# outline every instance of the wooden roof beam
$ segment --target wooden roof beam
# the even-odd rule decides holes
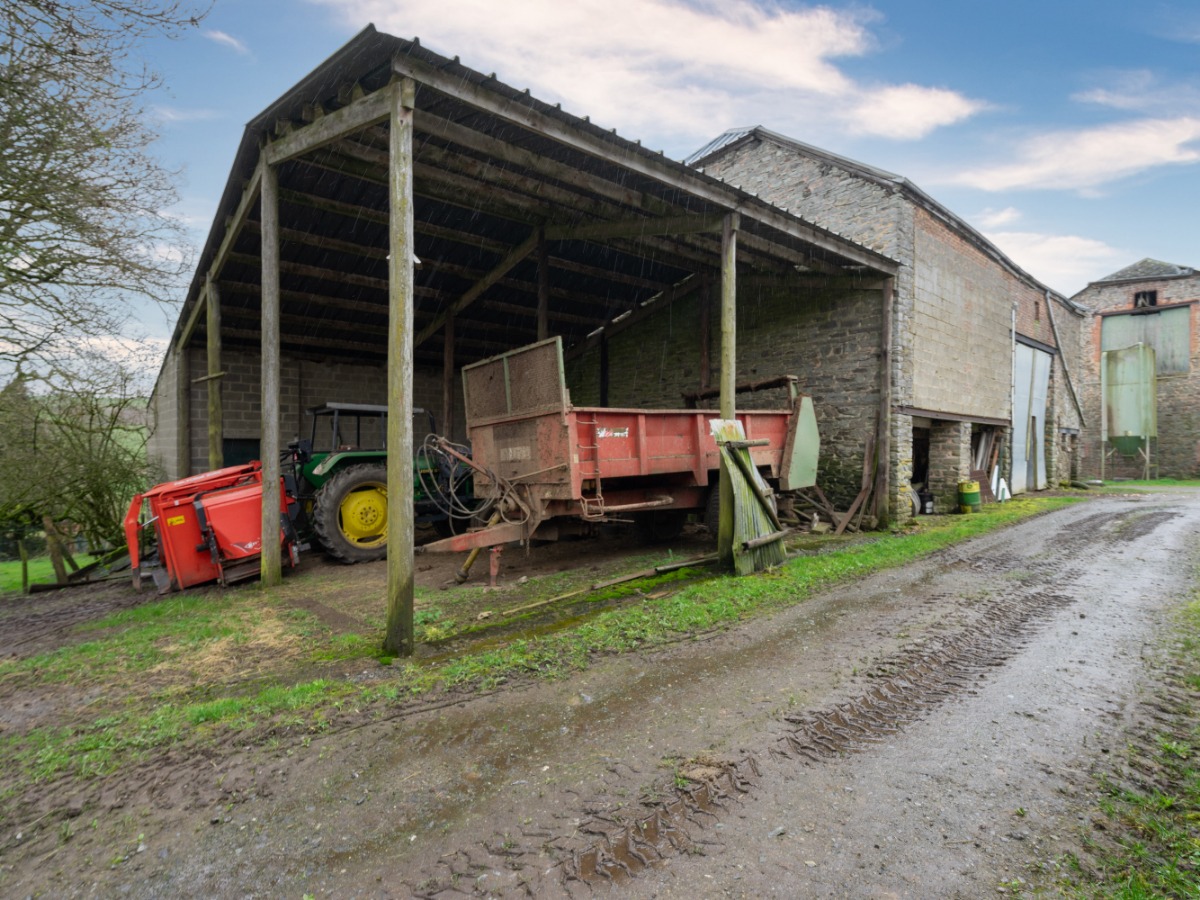
[[[449,316],[457,316],[489,288],[529,255],[536,248],[539,235],[535,232],[518,245],[496,266],[474,284],[456,300],[447,306],[434,320],[419,331],[414,338],[414,347],[419,345],[441,329]]]
[[[262,151],[266,164],[273,165],[304,155],[341,139],[348,135],[389,118],[393,91],[400,89],[398,84],[394,84],[353,99],[348,105],[314,119],[311,123],[294,129],[266,146]]]
[[[501,96],[485,87],[427,64],[411,56],[396,56],[392,62],[393,71],[507,122],[538,133],[578,152],[619,165],[630,171],[711,203],[724,210],[743,213],[780,231],[856,263],[890,274],[897,272],[898,264],[877,253],[835,236],[762,202],[750,202],[734,189],[675,163],[626,146],[602,136],[578,129],[529,105]]]
[[[427,112],[415,116],[415,127],[419,131],[489,156],[497,158],[523,169],[599,195],[623,206],[643,210],[654,215],[677,215],[681,210],[675,205],[646,193],[579,170],[575,168]]]

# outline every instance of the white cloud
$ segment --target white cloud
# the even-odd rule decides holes
[[[1181,117],[1173,119],[1145,119],[1072,132],[1066,131],[1047,133],[1032,138],[1015,151],[1016,161],[968,170],[953,177],[952,182],[991,191],[1015,189],[1088,189],[1159,166],[1200,162],[1200,117]]]
[[[869,133],[897,139],[919,139],[939,127],[961,121],[986,108],[986,104],[965,97],[951,90],[907,84],[868,91],[846,114],[848,129],[851,133],[860,134]]]
[[[1021,213],[1015,208],[1010,206],[999,210],[990,208],[985,209],[973,219],[982,229],[996,228],[1013,223],[1021,218]]]
[[[1177,115],[1181,112],[1200,112],[1200,85],[1194,82],[1165,83],[1149,70],[1139,69],[1135,70],[1120,70],[1109,74],[1103,79],[1107,84],[1073,94],[1071,99],[1079,102],[1147,115],[1152,114]]]
[[[1068,295],[1078,292],[1088,283],[1114,270],[1127,261],[1122,251],[1098,240],[1078,236],[1009,231],[985,232],[986,237],[1019,266],[1048,286]]]
[[[875,45],[867,26],[877,15],[865,9],[839,10],[826,7],[790,8],[762,0],[571,0],[512,0],[506,3],[484,0],[316,0],[339,11],[349,23],[374,22],[383,32],[420,39],[439,52],[459,54],[468,65],[483,71],[495,70],[502,81],[563,105],[570,111],[631,134],[683,142],[706,140],[730,125],[757,122],[779,129],[802,128],[810,135],[815,123],[840,123],[844,130],[901,139],[919,138],[937,127],[964,119],[983,106],[950,90],[912,85],[862,85],[844,73],[835,61],[868,54]]]
[[[157,105],[151,109],[152,114],[162,122],[171,123],[213,120],[221,117],[222,113],[218,110],[209,108],[197,108],[189,109],[169,106]]]
[[[207,29],[202,32],[202,36],[218,44],[232,49],[240,55],[249,55],[249,49],[241,40],[223,31],[212,29]]]

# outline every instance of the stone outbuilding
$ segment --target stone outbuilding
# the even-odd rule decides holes
[[[725,133],[686,160],[692,166],[899,262],[887,325],[868,303],[851,310],[748,286],[740,297],[743,327],[758,339],[754,350],[739,358],[741,378],[764,373],[763,368],[796,368],[816,402],[830,455],[824,478],[837,482],[860,465],[865,420],[854,411],[873,391],[863,366],[880,353],[891,360],[891,491],[893,513],[903,518],[910,504],[909,483],[927,483],[941,511],[953,506],[958,482],[998,467],[1013,493],[1041,489],[1071,477],[1076,443],[1083,419],[1073,380],[1078,363],[1073,359],[1086,319],[1081,308],[1027,274],[982,235],[907,179],[755,126]],[[643,357],[656,352],[641,339]]]
[[[1090,311],[1090,320],[1083,334],[1081,392],[1087,425],[1081,443],[1084,472],[1089,478],[1158,477],[1194,478],[1200,476],[1200,270],[1147,258],[1091,283],[1071,299]]]

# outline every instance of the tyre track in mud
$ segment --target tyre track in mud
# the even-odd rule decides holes
[[[489,896],[592,896],[598,890],[627,885],[645,870],[721,843],[716,827],[728,828],[734,807],[753,796],[765,766],[814,766],[885,743],[952,699],[971,694],[990,669],[1006,665],[1047,622],[1078,599],[1052,587],[1077,580],[1086,569],[1086,553],[1143,539],[1181,514],[1168,508],[1132,509],[1114,515],[1106,511],[1084,516],[1059,533],[1052,547],[1033,558],[980,557],[974,542],[940,551],[928,560],[945,570],[957,569],[1013,584],[1011,590],[973,603],[952,623],[934,626],[928,634],[875,663],[862,674],[868,683],[859,692],[822,707],[781,717],[783,727],[734,760],[700,757],[680,767],[674,780],[641,790],[662,799],[642,802],[642,813],[616,806],[609,797],[581,799],[570,832],[555,833],[553,828],[525,827],[497,834],[494,840],[444,855],[437,866],[405,881],[413,896],[428,898],[485,893]],[[511,886],[480,891],[480,877],[502,870],[514,878]],[[639,773],[629,773],[625,780],[636,781]]]

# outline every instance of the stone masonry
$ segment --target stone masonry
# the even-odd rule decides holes
[[[1143,469],[1141,458],[1125,459],[1118,453],[1109,454],[1102,465],[1100,390],[1101,334],[1106,313],[1133,313],[1136,294],[1155,291],[1157,309],[1187,308],[1188,312],[1186,371],[1157,375],[1157,440],[1151,443],[1152,458],[1161,477],[1200,478],[1200,271],[1153,260],[1144,260],[1091,284],[1071,299],[1091,311],[1081,337],[1081,397],[1088,423],[1080,439],[1081,473],[1088,478],[1106,477],[1142,477]]]
[[[894,285],[892,368],[893,407],[912,407],[933,419],[940,413],[996,420],[1012,418],[1012,341],[1014,313],[1018,332],[1053,351],[1060,342],[1054,325],[1080,316],[1069,303],[1021,272],[979,234],[904,179],[761,129],[752,129],[696,162],[704,171],[788,209],[810,221],[889,256],[901,265]],[[891,495],[893,515],[902,519],[909,511],[908,484],[913,472],[911,417],[897,410],[892,417]],[[1080,427],[1061,357],[1056,357],[1051,381],[1053,388],[1046,417],[1048,464],[1057,464],[1058,429]],[[955,470],[937,474],[947,485],[961,473]],[[1055,303],[1053,323],[1045,304]],[[875,391],[875,384],[862,383],[863,391]],[[1060,474],[1051,469],[1052,482]]]
[[[797,277],[793,279],[741,280],[738,292],[737,381],[742,382],[789,374],[800,376],[799,389],[813,397],[823,444],[819,482],[835,501],[847,506],[860,487],[864,436],[873,430],[878,403],[879,334],[882,302],[878,289],[855,285],[853,278]],[[702,384],[700,303],[714,303],[709,322],[720,323],[714,300],[705,301],[698,291],[608,338],[609,407],[681,408],[683,393],[698,390]],[[595,349],[570,360],[567,369],[572,403],[579,406],[599,404],[599,351]],[[737,396],[738,408],[782,408],[788,403],[784,390]],[[716,386],[719,372],[720,344],[719,323],[710,329],[708,355],[711,370],[705,384]]]

